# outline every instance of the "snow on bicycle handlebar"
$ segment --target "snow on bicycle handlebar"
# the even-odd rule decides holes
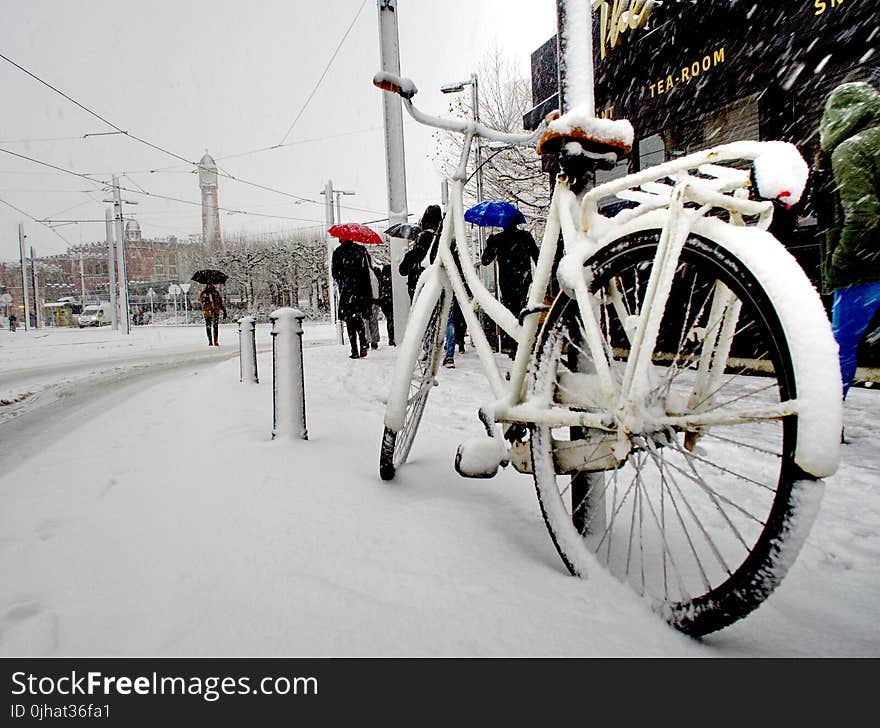
[[[513,145],[526,145],[534,143],[545,127],[543,123],[535,132],[519,133],[503,132],[490,128],[479,122],[473,120],[451,119],[428,115],[415,107],[412,102],[412,98],[418,91],[412,80],[385,72],[375,73],[373,80],[374,85],[385,91],[399,94],[403,100],[403,105],[409,115],[420,124],[456,133],[478,136],[490,140]]]

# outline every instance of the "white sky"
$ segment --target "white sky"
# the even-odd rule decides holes
[[[4,4],[0,52],[121,128],[188,159],[197,161],[207,149],[228,174],[317,201],[315,205],[220,178],[219,202],[224,207],[299,220],[221,213],[223,232],[267,230],[324,223],[322,190],[327,179],[357,195],[343,198],[343,219],[365,221],[387,216],[381,97],[370,81],[379,66],[377,2],[368,0],[317,92],[287,139],[299,144],[242,157],[222,158],[280,143],[364,0],[262,0],[249,4],[234,0],[137,0],[32,0]],[[81,137],[112,129],[0,58],[3,113],[0,117],[0,148],[104,179],[124,172],[123,185],[198,203],[197,176],[175,159],[122,136]],[[398,0],[402,72],[417,83],[422,108],[442,113],[450,99],[438,93],[441,84],[467,78],[487,50],[497,44],[528,78],[530,53],[555,33],[556,0]],[[0,198],[36,218],[101,220],[56,229],[70,243],[104,239],[104,192],[87,181],[0,153]],[[409,211],[419,215],[427,203],[439,201],[440,177],[428,155],[434,149],[430,133],[405,117]],[[146,238],[201,232],[200,207],[126,193]],[[0,260],[18,260],[17,224],[21,221],[38,256],[64,251],[67,243],[48,229],[0,203]]]

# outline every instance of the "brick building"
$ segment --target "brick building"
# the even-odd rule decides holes
[[[49,256],[36,256],[33,267],[29,258],[26,262],[26,277],[31,313],[35,296],[42,303],[53,302],[66,296],[80,300],[84,290],[86,301],[109,300],[108,247],[104,241],[70,246],[66,252]],[[164,293],[170,284],[181,280],[182,275],[189,276],[190,271],[184,270],[188,256],[183,254],[190,248],[190,241],[182,242],[173,236],[162,239],[144,239],[139,225],[135,220],[128,220],[125,229],[125,254],[131,300],[137,304],[151,287],[158,293]],[[6,311],[0,310],[0,316],[13,310],[21,320],[24,315],[20,261],[0,262],[0,293],[9,293],[13,299]]]

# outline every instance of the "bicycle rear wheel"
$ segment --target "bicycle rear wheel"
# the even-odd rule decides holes
[[[743,617],[760,605],[781,581],[807,534],[822,491],[793,463],[799,417],[772,415],[796,396],[791,353],[772,301],[749,270],[717,243],[691,235],[682,252],[652,360],[652,387],[644,407],[645,421],[609,436],[628,445],[605,470],[561,473],[556,451],[576,445],[600,448],[601,433],[574,428],[531,426],[531,446],[536,490],[548,530],[561,557],[571,574],[583,575],[596,561],[647,599],[667,621],[681,631],[696,636],[716,631]],[[601,250],[589,265],[593,296],[613,376],[619,384],[630,353],[627,332],[637,323],[657,247],[658,231],[626,237]],[[591,365],[578,306],[563,293],[555,302],[540,337],[533,364],[533,389],[550,386],[554,403],[575,410],[606,413],[609,421],[617,421],[590,392]],[[753,420],[709,426],[696,423],[734,407],[758,413]],[[704,369],[713,359],[727,363],[708,378]],[[588,463],[591,455],[585,451],[581,462]],[[725,337],[733,342],[726,352]]]
[[[411,321],[410,325],[418,327],[421,333],[421,346],[417,348],[408,369],[411,373],[407,401],[403,403],[404,411],[402,425],[398,430],[385,426],[380,452],[380,475],[383,480],[392,480],[398,467],[406,461],[422,418],[427,398],[435,382],[435,378],[439,365],[450,304],[448,292],[444,289],[440,294],[426,321],[419,328],[419,321]],[[402,356],[406,353],[406,339],[402,346]],[[405,338],[409,339],[409,330]]]

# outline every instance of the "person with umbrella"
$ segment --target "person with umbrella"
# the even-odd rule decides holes
[[[442,212],[439,205],[432,204],[426,207],[419,224],[420,232],[405,253],[399,265],[399,273],[407,278],[408,289],[411,302],[413,297],[418,280],[423,271],[422,262],[430,250],[435,239],[439,238],[442,225]]]
[[[204,317],[209,346],[219,346],[218,340],[219,320],[221,312],[224,320],[227,318],[227,311],[220,292],[215,288],[214,284],[209,282],[202,291],[199,296],[199,302],[201,306]]]
[[[337,314],[339,319],[345,322],[351,349],[350,358],[355,359],[367,357],[368,347],[364,323],[364,318],[370,318],[373,298],[370,274],[370,260],[365,248],[349,238],[343,238],[331,256],[331,275],[339,290]],[[339,231],[343,236],[346,231]],[[334,234],[332,227],[329,233]]]
[[[487,266],[498,260],[498,280],[501,303],[517,317],[524,307],[532,280],[532,261],[537,262],[538,254],[538,247],[531,233],[518,228],[519,224],[525,222],[525,218],[516,207],[508,203],[491,202],[478,205],[467,212],[470,213],[480,207],[487,206],[482,215],[474,214],[480,220],[477,224],[502,228],[501,232],[488,236],[481,260],[482,265]],[[510,357],[514,359],[516,352],[516,344],[506,332],[502,332],[502,350],[507,352]]]

